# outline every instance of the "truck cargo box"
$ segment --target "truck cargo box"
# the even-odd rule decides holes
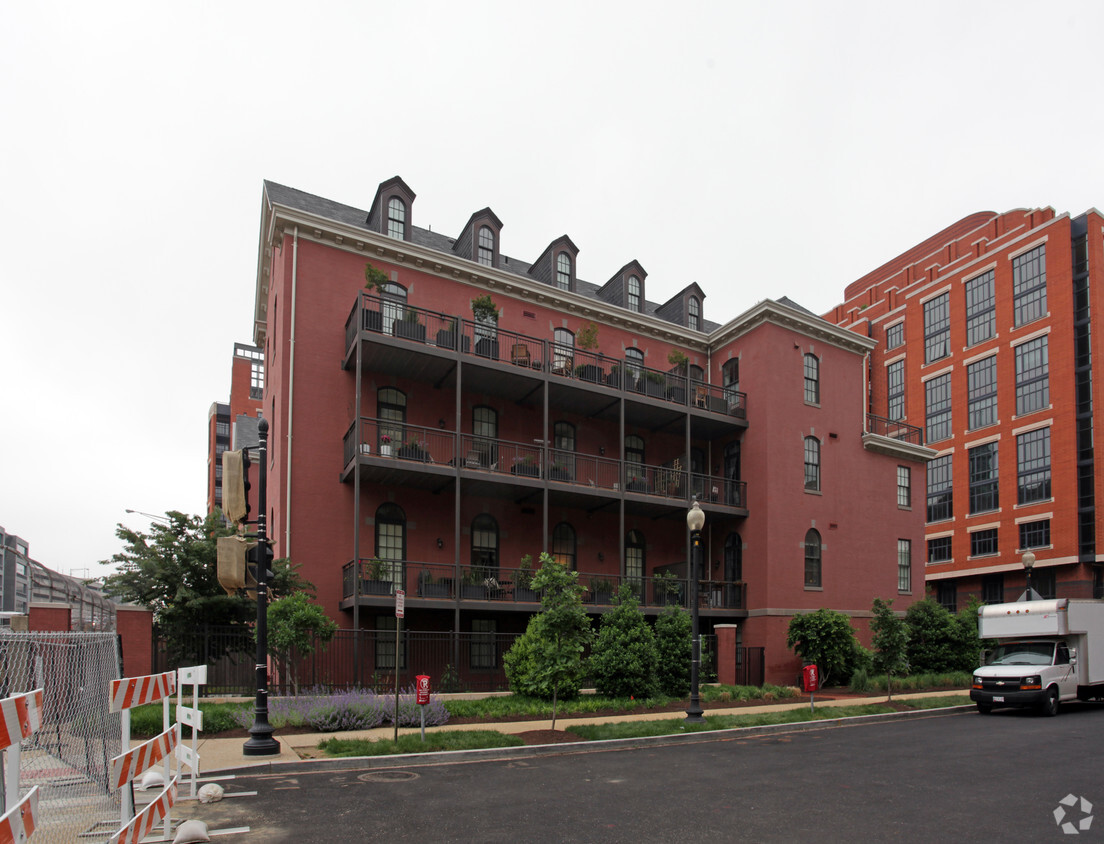
[[[981,606],[979,610],[979,634],[982,639],[1017,637],[1066,635],[1070,632],[1069,624],[1068,598],[1054,600],[1028,601]]]

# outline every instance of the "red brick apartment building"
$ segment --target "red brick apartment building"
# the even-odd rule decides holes
[[[235,342],[231,378],[231,391],[229,403],[216,402],[211,405],[208,416],[207,513],[222,505],[222,452],[257,444],[257,420],[260,412],[264,381],[264,363],[262,349]]]
[[[632,584],[648,616],[672,602],[699,602],[703,632],[734,626],[740,654],[763,651],[758,674],[773,682],[793,682],[800,664],[784,642],[793,615],[827,606],[853,614],[864,633],[873,598],[895,599],[898,610],[922,596],[923,471],[933,452],[923,447],[920,429],[868,415],[865,372],[876,341],[833,324],[785,299],[765,301],[722,324],[705,319],[703,289],[691,283],[660,303],[648,299],[648,274],[635,259],[612,269],[602,285],[583,281],[577,246],[561,235],[531,262],[506,256],[502,222],[488,207],[475,212],[455,238],[414,225],[414,193],[398,176],[382,184],[364,211],[266,181],[263,192],[253,341],[265,352],[264,415],[271,423],[267,502],[275,555],[290,557],[317,587],[319,603],[346,629],[394,630],[394,589],[406,588],[406,629],[472,636],[461,672],[500,670],[494,634],[520,633],[538,605],[521,559],[546,550],[578,571],[593,613],[608,611],[620,583]],[[702,585],[690,596],[686,511],[695,498],[706,513]],[[359,656],[364,674],[386,666],[395,653],[377,648]],[[364,289],[368,262],[385,274],[380,287]],[[489,296],[498,320],[472,306]]]
[[[1095,467],[1094,442],[1101,434],[1094,408],[1101,405],[1100,379],[1093,377],[1094,363],[1104,360],[1101,292],[1104,288],[1104,219],[1095,209],[1075,218],[1045,208],[971,214],[845,288],[845,301],[825,318],[876,342],[870,357],[869,412],[925,428],[925,443],[937,453],[927,467],[925,576],[930,592],[949,609],[960,608],[971,594],[989,603],[1015,599],[1026,589],[1025,556],[1034,555],[1031,587],[1046,597],[1104,597],[1100,550],[1102,535],[1095,504],[1104,495],[1104,473]]]

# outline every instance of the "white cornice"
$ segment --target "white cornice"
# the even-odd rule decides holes
[[[774,301],[768,298],[715,331],[708,338],[715,349],[748,332],[759,325],[769,322],[861,355],[875,348],[877,341],[830,323],[817,316],[803,313]]]

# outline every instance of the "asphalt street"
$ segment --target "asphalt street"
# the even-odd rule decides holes
[[[384,767],[237,775],[229,790],[257,790],[257,796],[229,799],[203,809],[211,829],[249,825],[251,832],[222,839],[228,842],[441,841],[753,841],[991,841],[1104,840],[1104,819],[1085,820],[1104,810],[1104,705],[1070,705],[1055,719],[1018,711],[1000,711],[985,717],[972,711],[753,737],[733,730],[707,742],[630,748],[575,746],[545,757],[526,753],[501,760]],[[1077,838],[1069,838],[1054,818],[1056,809],[1077,826]],[[1060,803],[1070,795],[1078,799],[1069,807]],[[1094,807],[1087,814],[1081,797]]]

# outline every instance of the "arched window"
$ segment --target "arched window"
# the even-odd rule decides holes
[[[804,357],[804,397],[806,402],[815,404],[819,404],[820,400],[819,369],[819,360],[814,354],[806,354]]]
[[[393,323],[403,319],[405,315],[407,299],[407,292],[405,288],[394,282],[384,282],[380,289],[382,302],[382,328],[384,333],[390,335],[394,333]]]
[[[553,356],[552,371],[559,374],[572,374],[575,337],[571,331],[558,327],[554,332]]]
[[[377,567],[374,560],[368,564],[369,569],[365,576],[370,580],[390,581],[392,593],[395,588],[402,588],[404,583],[403,569],[406,556],[406,518],[403,509],[394,503],[385,503],[378,508],[375,515],[375,560],[380,562]]]
[[[499,542],[499,536],[497,523],[493,517],[487,514],[481,514],[473,520],[471,530],[471,566],[473,575],[479,583],[485,578],[498,576]]]
[[[407,403],[405,393],[395,388],[388,387],[379,389],[377,393],[377,415],[379,419],[378,430],[379,440],[377,445],[389,445],[396,450],[401,446],[404,440]]]
[[[642,392],[644,388],[642,382],[644,362],[644,357],[643,352],[639,349],[634,347],[630,347],[625,350],[626,387],[631,390],[638,392]]]
[[[561,252],[557,254],[556,277],[556,287],[561,290],[568,291],[571,289],[571,271],[572,267],[571,256],[565,252]]]
[[[477,261],[480,265],[490,266],[494,266],[495,237],[494,232],[487,226],[483,226],[479,229],[478,236]]]
[[[701,309],[699,300],[695,296],[689,296],[687,303],[688,319],[687,328],[694,330],[701,330]]]
[[[636,312],[641,312],[641,283],[637,276],[633,275],[629,277],[627,285],[627,306],[629,310]]]
[[[576,544],[576,533],[573,527],[565,522],[561,522],[553,529],[552,542],[552,555],[557,562],[562,564],[572,571],[577,570]]]
[[[821,487],[820,462],[820,442],[814,437],[805,437],[804,442],[804,489],[811,491],[820,491]]]
[[[806,533],[804,545],[804,586],[821,588],[822,581],[821,537],[815,529],[811,529]]]
[[[742,541],[739,533],[730,533],[726,538],[724,546],[724,582],[725,608],[742,608]]]
[[[405,238],[405,215],[406,209],[405,204],[399,197],[391,197],[388,203],[387,232],[388,236],[401,240]]]

